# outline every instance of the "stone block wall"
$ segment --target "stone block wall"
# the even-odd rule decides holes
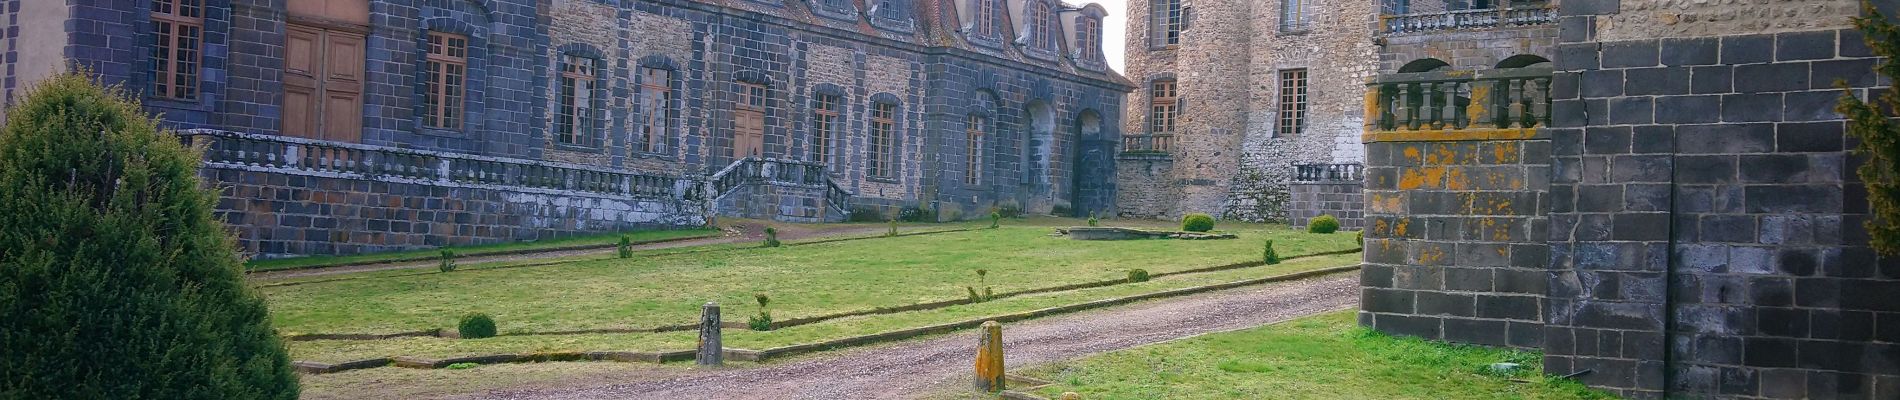
[[[1900,305],[1890,294],[1900,289],[1900,275],[1867,247],[1862,222],[1866,219],[1865,190],[1851,169],[1857,162],[1841,116],[1832,111],[1843,91],[1832,86],[1839,79],[1864,98],[1882,92],[1871,70],[1877,62],[1856,31],[1846,29],[1857,1],[1825,1],[1763,5],[1707,4],[1679,9],[1680,24],[1659,24],[1632,10],[1656,1],[1567,1],[1559,49],[1553,144],[1552,268],[1546,371],[1557,375],[1591,369],[1582,381],[1638,398],[1669,396],[1736,398],[1900,398],[1900,336]]]
[[[1466,140],[1435,136],[1426,132],[1409,135],[1409,141],[1368,142],[1365,185],[1366,217],[1361,324],[1384,332],[1464,343],[1531,348],[1542,347],[1547,254],[1543,240],[1549,227],[1544,205],[1548,202],[1550,142],[1534,130],[1497,130],[1494,139]]]
[[[1290,184],[1290,200],[1287,210],[1289,223],[1295,227],[1305,227],[1312,218],[1322,215],[1331,215],[1338,219],[1342,230],[1360,230],[1365,226],[1364,209],[1363,182],[1325,182],[1321,183],[1297,182]]]
[[[1492,29],[1388,34],[1379,37],[1383,42],[1379,53],[1378,70],[1384,74],[1395,73],[1408,64],[1419,60],[1434,59],[1445,63],[1455,70],[1480,70],[1498,68],[1500,62],[1515,56],[1527,55],[1549,60],[1556,45],[1558,26],[1551,24],[1537,24],[1522,26],[1498,27]]]

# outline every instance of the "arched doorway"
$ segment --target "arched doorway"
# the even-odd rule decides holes
[[[1028,125],[1027,140],[1025,144],[1023,158],[1023,187],[1027,189],[1025,207],[1030,213],[1047,214],[1053,210],[1054,200],[1050,178],[1055,152],[1055,117],[1053,107],[1043,100],[1036,100],[1029,103],[1026,107]]]
[[[1114,155],[1115,143],[1104,131],[1104,122],[1100,113],[1094,110],[1086,110],[1078,114],[1074,128],[1074,149],[1070,167],[1072,179],[1068,189],[1073,217],[1087,217],[1091,214],[1104,215],[1109,214],[1113,199]]]

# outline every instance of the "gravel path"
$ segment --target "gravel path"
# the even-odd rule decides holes
[[[251,280],[270,280],[390,270],[436,268],[438,260],[375,264],[309,269],[255,272],[247,275]],[[757,223],[739,223],[723,228],[727,233],[722,236],[635,245],[632,250],[638,251],[758,241],[763,240],[762,227]],[[577,256],[613,254],[618,250],[609,247],[595,249],[561,250],[516,254],[459,257],[456,262],[462,265],[571,257]],[[838,226],[793,226],[780,226],[780,236],[783,241],[801,240],[835,236],[860,235],[884,232],[888,227]]]
[[[969,384],[976,343],[975,331],[969,330],[939,337],[821,354],[796,361],[753,367],[694,372],[655,380],[628,379],[578,383],[575,387],[494,391],[473,397],[487,399],[899,399],[952,391]],[[1006,362],[1012,369],[1220,331],[1246,328],[1356,305],[1360,286],[1357,273],[1350,273],[1159,300],[1051,318],[1018,322],[1004,326]]]

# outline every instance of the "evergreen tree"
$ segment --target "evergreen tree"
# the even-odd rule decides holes
[[[1863,224],[1870,237],[1870,245],[1878,252],[1885,255],[1900,255],[1900,126],[1896,126],[1890,118],[1900,107],[1900,84],[1896,84],[1877,98],[1864,102],[1850,93],[1843,98],[1837,110],[1849,119],[1847,126],[1848,134],[1860,140],[1855,153],[1866,160],[1856,172],[1867,187],[1871,217]],[[1900,28],[1891,23],[1868,3],[1869,16],[1855,19],[1855,26],[1865,34],[1867,43],[1875,54],[1884,58],[1875,71],[1891,80],[1900,77],[1900,64],[1895,63],[1895,57],[1900,55]],[[1846,89],[1844,81],[1835,84]]]
[[[97,87],[83,74],[63,74],[38,84],[11,110],[0,136],[0,399],[295,399],[300,389],[280,339],[271,327],[264,300],[245,284],[233,239],[212,215],[216,194],[199,186],[197,154],[163,131],[120,91]]]

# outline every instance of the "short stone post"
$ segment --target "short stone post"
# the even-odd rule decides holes
[[[1060,395],[1060,400],[1081,400],[1081,396],[1075,392],[1065,392]]]
[[[702,308],[702,316],[700,321],[698,342],[696,356],[696,364],[703,366],[720,366],[723,362],[723,350],[721,336],[721,320],[720,307],[714,302],[708,302]]]
[[[993,392],[1005,390],[1005,381],[1004,362],[1000,323],[993,321],[986,321],[981,326],[979,347],[975,364],[975,389],[984,392]]]

